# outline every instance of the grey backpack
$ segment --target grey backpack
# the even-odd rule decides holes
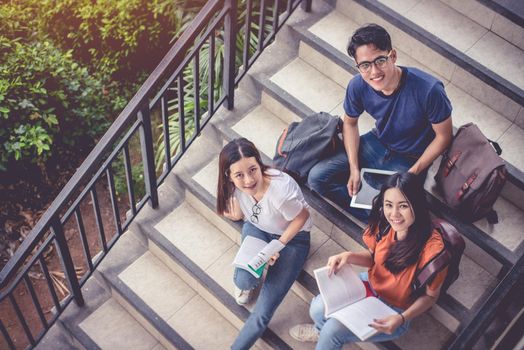
[[[459,128],[449,148],[444,154],[435,179],[438,188],[447,204],[459,214],[462,219],[470,222],[486,217],[490,223],[498,223],[498,217],[492,207],[500,193],[506,181],[507,173],[503,160],[499,155],[503,152],[497,143],[487,139],[476,125],[471,122]]]
[[[291,176],[299,183],[304,183],[310,170],[318,161],[327,157],[335,153],[342,146],[342,142],[338,139],[338,134],[341,130],[342,121],[339,117],[333,116],[328,113],[321,112],[306,117],[301,122],[293,122],[283,131],[277,142],[275,154],[273,160],[273,166],[287,173]]]

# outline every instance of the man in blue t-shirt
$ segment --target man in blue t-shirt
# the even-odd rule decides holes
[[[360,74],[352,79],[347,88],[344,103],[345,112],[342,135],[345,149],[332,157],[321,161],[312,168],[308,177],[309,186],[318,193],[332,200],[344,209],[361,219],[367,222],[367,212],[349,206],[351,197],[358,192],[360,181],[360,169],[366,167],[402,172],[407,171],[420,175],[423,180],[431,163],[450,145],[452,137],[451,104],[445,93],[443,83],[430,75],[416,68],[396,66],[397,52],[392,47],[390,36],[385,29],[375,24],[370,24],[356,30],[348,45],[348,53],[355,61]],[[371,131],[359,137],[358,118],[365,110],[375,119],[375,127]]]

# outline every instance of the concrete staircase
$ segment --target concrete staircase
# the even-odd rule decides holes
[[[249,313],[249,309],[237,305],[233,299],[232,261],[238,247],[241,225],[218,217],[214,212],[218,162],[217,156],[224,143],[233,138],[242,136],[253,140],[269,163],[273,155],[277,138],[290,122],[319,111],[343,115],[342,102],[346,84],[357,73],[345,51],[348,36],[362,23],[377,22],[388,29],[399,52],[399,64],[418,67],[440,77],[452,102],[454,127],[474,120],[488,137],[500,143],[513,174],[522,175],[524,160],[520,151],[524,146],[524,81],[523,28],[476,1],[392,1],[343,0],[326,2],[314,1],[312,14],[297,11],[236,90],[234,111],[221,110],[159,189],[159,208],[155,210],[146,207],[84,286],[86,306],[79,308],[71,304],[39,345],[40,349],[228,349]],[[416,320],[408,334],[393,343],[379,344],[362,343],[347,345],[345,349],[401,348],[406,349],[444,349],[492,291],[510,263],[523,254],[524,200],[520,186],[508,183],[496,206],[501,223],[492,226],[483,220],[464,226],[468,233],[466,253],[461,263],[461,276],[432,310]],[[289,337],[288,328],[295,324],[309,321],[308,308],[312,296],[318,293],[312,270],[325,264],[330,255],[346,250],[362,250],[360,236],[362,223],[341,213],[330,203],[304,188],[304,192],[311,205],[314,224],[310,255],[301,275],[271,321],[269,328],[255,348],[314,349],[314,344],[298,343]],[[432,174],[435,170],[436,161],[424,186],[437,203],[440,197],[434,192]],[[359,125],[362,134],[374,125],[369,116],[363,116]],[[506,262],[496,255],[505,255]]]

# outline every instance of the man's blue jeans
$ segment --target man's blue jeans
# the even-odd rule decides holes
[[[280,255],[273,266],[268,267],[267,275],[260,292],[258,299],[254,308],[244,325],[232,346],[232,349],[247,349],[251,348],[258,338],[262,335],[274,313],[282,301],[301,271],[309,253],[310,243],[310,233],[306,231],[301,231],[280,251]],[[243,290],[249,290],[255,288],[261,281],[243,269],[236,268],[234,275],[234,282],[237,287]],[[245,222],[242,231],[242,240],[248,235],[264,240],[269,242],[274,239],[278,239],[280,236],[265,232],[257,228],[249,222]]]
[[[320,295],[317,295],[312,301],[310,308],[310,315],[314,322],[317,329],[320,330],[320,335],[316,347],[317,350],[332,350],[341,349],[344,344],[362,341],[341,323],[337,320],[333,318],[326,319],[324,316],[324,304]],[[408,319],[404,324],[396,329],[392,334],[378,333],[367,340],[367,342],[380,342],[392,340],[397,338],[404,334],[409,328],[410,322]],[[360,276],[362,280],[367,280],[367,273],[361,273]],[[399,313],[405,310],[389,305]]]
[[[350,207],[351,198],[348,191],[347,186],[350,174],[348,158],[345,151],[342,147],[339,152],[331,157],[320,161],[310,170],[308,177],[308,183],[310,188],[319,194],[326,197],[334,202],[346,211],[366,223],[369,213],[365,210]],[[368,132],[360,137],[359,154],[359,166],[362,168],[373,168],[385,170],[390,170],[398,172],[406,172],[417,161],[417,157],[403,155],[387,149],[377,138],[372,132]],[[420,175],[424,179],[427,173],[426,171]]]

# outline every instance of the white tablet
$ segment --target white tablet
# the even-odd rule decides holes
[[[358,193],[354,196],[352,198],[350,205],[352,207],[364,209],[372,209],[372,202],[375,196],[379,194],[381,186],[389,176],[396,173],[395,171],[385,170],[366,168],[361,168],[361,185]]]

